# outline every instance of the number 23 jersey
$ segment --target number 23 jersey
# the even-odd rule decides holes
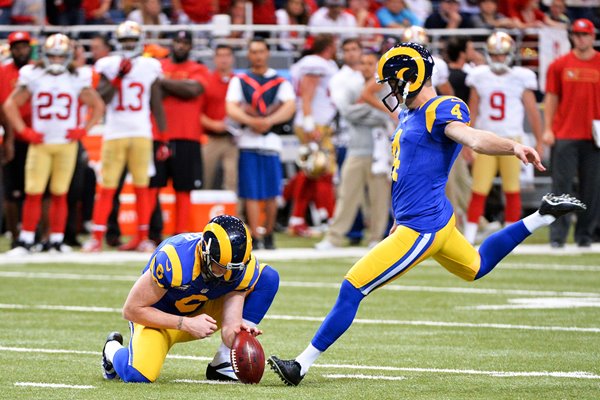
[[[140,56],[132,59],[132,67],[129,73],[123,77],[120,87],[116,90],[111,102],[107,106],[104,139],[115,139],[129,137],[152,137],[150,100],[152,85],[158,78],[162,78],[162,68],[160,62],[153,58]],[[123,56],[115,55],[102,58],[97,61],[94,68],[98,73],[103,75],[110,81],[116,78]]]
[[[77,128],[78,123],[78,115],[79,95],[84,88],[91,87],[92,81],[91,70],[86,67],[78,68],[72,73],[67,71],[57,75],[48,73],[45,69],[30,64],[22,67],[19,73],[18,86],[24,86],[31,94],[32,118],[32,127],[37,131],[44,134],[44,144],[58,144],[70,142],[65,137],[69,129]]]
[[[168,313],[179,315],[189,315],[201,309],[205,302],[221,297],[232,291],[247,291],[253,289],[260,276],[264,265],[259,264],[256,258],[252,254],[244,273],[226,283],[214,281],[206,283],[201,276],[199,248],[202,241],[202,233],[187,233],[174,236],[166,240],[155,250],[143,272],[150,270],[153,280],[161,287],[168,290],[164,296],[153,307]]]
[[[489,130],[503,137],[518,138],[524,134],[523,122],[525,113],[523,102],[523,93],[527,90],[537,90],[537,80],[533,71],[522,67],[513,67],[503,74],[497,74],[491,71],[490,66],[483,65],[475,68],[468,74],[465,83],[477,91],[479,98],[479,106],[474,126],[479,129]]]
[[[450,96],[436,96],[418,108],[402,110],[399,115],[399,124],[392,138],[392,153],[393,157],[392,176],[392,205],[395,219],[398,225],[403,225],[419,232],[435,232],[443,228],[452,216],[453,209],[445,194],[445,188],[450,170],[462,147],[445,135],[445,128],[448,123],[455,121],[470,124],[470,114],[467,105],[460,99]]]

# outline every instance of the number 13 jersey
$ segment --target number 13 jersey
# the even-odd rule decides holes
[[[486,65],[475,67],[467,76],[466,81],[467,86],[475,89],[479,96],[479,106],[474,128],[489,130],[503,137],[516,138],[522,137],[524,133],[523,123],[525,114],[522,97],[525,90],[537,90],[537,84],[536,76],[531,70],[521,67],[512,67],[505,73],[499,75],[491,71],[490,67]]]
[[[152,137],[152,132],[150,114],[150,105],[151,87],[155,80],[162,77],[162,69],[159,61],[153,58],[140,56],[132,59],[132,67],[129,73],[123,77],[121,84],[111,101],[107,106],[104,139],[115,139],[127,137]],[[110,81],[116,78],[122,58],[119,54],[99,59],[96,63],[94,68],[98,73],[103,75]]]

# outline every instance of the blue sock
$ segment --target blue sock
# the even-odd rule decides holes
[[[357,312],[361,301],[365,296],[348,281],[344,280],[341,286],[337,300],[333,308],[329,313],[313,338],[311,344],[320,351],[324,351],[336,341],[351,325]]]
[[[487,274],[506,256],[519,244],[527,238],[531,234],[522,221],[519,221],[493,234],[483,241],[479,249],[480,258],[481,258],[480,268],[474,280],[479,279]]]
[[[265,315],[273,301],[279,286],[279,275],[277,271],[271,267],[267,265],[263,269],[259,278],[252,292],[245,299],[243,311],[243,319],[250,321],[258,325]]]
[[[129,349],[125,347],[117,351],[114,356],[113,361],[113,365],[115,370],[117,374],[124,382],[139,383],[150,383],[150,380],[141,374],[138,370],[133,367],[129,365]]]

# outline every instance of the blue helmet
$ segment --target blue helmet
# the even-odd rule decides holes
[[[218,280],[226,282],[232,282],[244,274],[245,269],[251,257],[252,245],[252,239],[248,229],[244,223],[238,218],[230,215],[220,215],[210,220],[203,230],[202,249],[202,267],[201,265],[202,276],[205,281]],[[216,275],[213,271],[211,264],[215,263],[219,267],[223,270],[223,275]]]
[[[421,90],[427,80],[431,78],[433,71],[434,61],[429,51],[423,46],[419,44],[410,42],[403,42],[395,46],[389,50],[380,58],[377,68],[377,82],[382,83],[387,82],[393,90],[382,100],[389,110],[393,111],[397,108],[399,104],[394,107],[389,106],[386,100],[391,96],[402,95],[403,100],[416,96]]]

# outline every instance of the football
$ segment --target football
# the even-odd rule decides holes
[[[235,337],[230,353],[231,363],[234,371],[240,382],[247,384],[258,384],[262,378],[265,366],[265,357],[263,349],[258,340],[251,334],[248,331],[242,330]]]

